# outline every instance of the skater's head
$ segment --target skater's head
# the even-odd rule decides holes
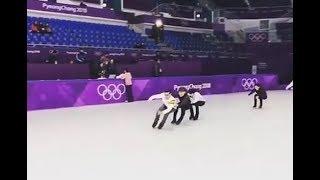
[[[126,73],[130,71],[128,70],[130,69],[126,68],[124,69],[124,73]]]
[[[165,90],[167,91],[164,91],[164,94],[167,99],[169,99],[171,96],[171,92],[169,90]]]
[[[256,90],[259,90],[261,86],[259,83],[256,83],[254,87]]]
[[[178,93],[180,97],[182,97],[187,93],[187,89],[185,87],[181,87],[178,89]]]

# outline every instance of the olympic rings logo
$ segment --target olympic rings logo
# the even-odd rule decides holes
[[[115,100],[119,100],[126,91],[125,85],[123,84],[114,85],[116,84],[110,84],[107,86],[104,84],[102,84],[97,87],[97,93],[101,96],[102,96],[104,100],[108,101],[112,99]]]
[[[267,37],[266,33],[250,33],[248,36],[249,39],[253,42],[260,42],[264,41]]]
[[[254,78],[250,79],[252,78],[245,79],[247,78],[243,78],[241,81],[241,85],[243,86],[244,90],[253,90],[256,83],[257,85],[258,81],[256,78]]]

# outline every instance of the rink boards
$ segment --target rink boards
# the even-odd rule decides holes
[[[126,94],[123,80],[111,79],[89,80],[83,79],[81,80],[58,80],[36,81],[28,81],[27,90],[27,97],[28,95],[27,106],[28,110],[46,109],[68,107],[114,103],[120,103],[126,101]],[[160,93],[166,90],[176,91],[179,87],[183,86],[187,88],[187,89],[191,87],[201,89],[201,93],[205,95],[214,94],[218,94],[238,92],[248,91],[252,89],[255,83],[260,83],[268,90],[272,90],[279,89],[278,75],[268,74],[253,75],[249,74],[200,76],[161,77],[153,78],[135,78],[133,81],[132,91],[133,89],[134,100],[145,100],[154,94]]]

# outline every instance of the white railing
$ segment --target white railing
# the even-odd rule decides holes
[[[167,51],[169,50],[154,49],[150,49],[132,48],[126,48],[108,47],[103,47],[85,46],[68,45],[64,45],[46,44],[27,44],[27,46],[34,46],[32,47],[39,46],[56,47],[60,47],[77,48],[79,49],[84,48],[102,49],[106,49],[123,50],[127,50],[144,51],[153,51],[157,52],[161,51],[166,52],[173,52],[177,53],[188,52],[211,52],[209,51],[205,51],[187,50],[173,50]]]

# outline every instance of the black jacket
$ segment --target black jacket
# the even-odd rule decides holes
[[[90,73],[91,78],[94,79],[99,78],[100,66],[100,65],[99,61],[93,60],[92,59],[89,63],[89,67]]]
[[[115,63],[111,63],[109,62],[106,68],[107,68],[108,74],[118,74],[117,71],[116,64]]]
[[[254,93],[256,93],[259,97],[259,98],[263,99],[267,99],[267,94],[263,87],[260,87],[259,90],[254,89],[247,95],[250,95]]]
[[[154,64],[154,75],[157,77],[161,75],[162,73],[161,71],[160,73],[161,65],[161,64],[157,62]]]
[[[191,104],[191,102],[190,98],[187,93],[183,96],[181,98],[180,96],[178,97],[180,101],[178,104],[178,108],[181,108],[186,109],[190,108]]]

